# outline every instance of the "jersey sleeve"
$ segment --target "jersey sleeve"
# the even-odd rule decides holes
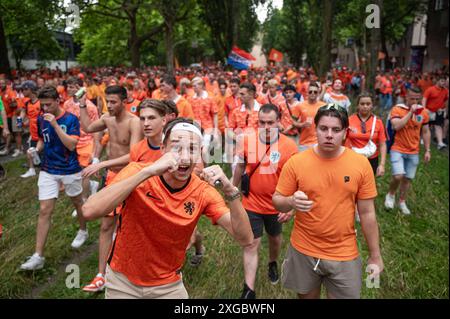
[[[202,213],[210,219],[213,225],[216,225],[218,220],[224,215],[230,211],[221,195],[211,186],[208,185],[205,191],[206,200],[206,204]]]
[[[391,112],[390,118],[392,119],[396,118],[400,118],[403,117],[402,113],[402,109],[398,107],[394,107]]]
[[[295,173],[295,164],[296,162],[295,157],[291,157],[282,168],[281,172],[276,189],[277,192],[284,196],[289,196],[293,194],[298,190],[298,186],[297,177]]]
[[[70,136],[80,136],[80,123],[76,116],[72,115],[71,118],[70,125],[71,126],[67,127],[67,131],[66,134]]]
[[[381,119],[377,119],[377,124],[375,124],[379,127],[378,134],[378,141],[381,143],[386,142],[387,138],[386,137],[385,128],[383,123]]]
[[[357,199],[371,199],[376,197],[377,196],[377,192],[374,174],[371,166],[369,161],[367,160],[366,160],[363,167],[362,176],[359,186],[357,195]]]

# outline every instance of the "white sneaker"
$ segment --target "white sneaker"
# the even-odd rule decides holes
[[[447,147],[447,144],[443,143],[437,145],[438,150],[441,150]]]
[[[77,211],[78,210],[74,209],[71,215],[73,218],[77,218],[78,214],[77,215]]]
[[[0,152],[0,156],[4,156],[8,154],[9,154],[9,150],[5,148],[6,149],[1,150]]]
[[[43,257],[42,257],[36,253],[33,254],[33,255],[28,258],[26,262],[21,265],[20,268],[22,270],[38,270],[43,268],[45,262],[45,258]]]
[[[91,195],[96,193],[98,190],[99,186],[99,182],[95,181],[90,181],[90,193]]]
[[[19,150],[20,149],[15,149],[12,155],[13,158],[14,156],[14,158],[19,156],[22,155],[23,155],[23,151]]]
[[[81,247],[85,242],[88,238],[88,233],[87,229],[86,231],[80,229],[77,234],[71,245],[72,248],[76,249]]]
[[[390,195],[388,192],[386,195],[384,204],[386,209],[393,209],[395,205],[395,195]]]
[[[21,175],[20,174],[21,178],[26,178],[34,176],[36,176],[36,173],[34,168],[29,168],[26,173],[25,173]]]
[[[403,213],[405,215],[410,215],[411,213],[411,212],[407,206],[405,201],[401,201],[403,202],[399,202],[399,208],[402,214]]]

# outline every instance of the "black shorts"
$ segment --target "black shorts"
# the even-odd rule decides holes
[[[11,134],[13,133],[12,118],[8,117],[7,120],[8,129]]]
[[[281,234],[282,230],[282,224],[278,222],[278,214],[260,214],[247,210],[247,212],[252,229],[255,239],[262,237],[264,227],[267,233],[267,234],[273,237]]]
[[[444,116],[444,112],[443,110],[439,110],[433,114],[435,114],[435,117],[433,121],[430,120],[429,123],[431,125],[443,126],[444,124],[445,117]],[[431,115],[432,112],[430,112],[430,116]]]
[[[375,176],[376,176],[376,173],[379,161],[377,156],[376,158],[370,159],[369,160],[370,163]]]
[[[38,141],[30,140],[30,147],[34,147],[34,149],[37,145]]]

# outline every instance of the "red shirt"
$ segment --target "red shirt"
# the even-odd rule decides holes
[[[448,89],[444,88],[440,88],[439,86],[435,85],[431,87],[430,87],[426,90],[424,94],[424,98],[427,100],[426,103],[426,108],[432,112],[435,112],[445,107],[445,103],[448,99],[449,97],[449,93]]]
[[[362,133],[362,122],[358,114],[354,114],[349,117],[349,127],[345,145],[350,148],[352,147],[361,148],[366,146],[369,141],[373,123],[374,117],[372,114],[369,118],[365,123],[366,129],[366,133]],[[379,144],[386,141],[385,129],[382,121],[377,115],[372,142],[378,146],[376,153],[369,159],[377,158],[379,154]]]

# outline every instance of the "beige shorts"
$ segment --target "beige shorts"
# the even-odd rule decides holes
[[[106,287],[105,298],[108,299],[189,299],[188,294],[184,286],[182,279],[176,282],[164,285],[147,287],[142,286],[138,286],[130,282],[125,275],[114,271],[107,264],[106,275]]]
[[[319,259],[302,254],[290,245],[289,246],[286,257],[283,263],[282,268],[281,281],[284,287],[295,291],[299,294],[306,294],[320,287],[322,282],[327,291],[333,298],[342,299],[359,299],[361,290],[362,280],[362,266],[360,257],[350,261],[336,261]]]

